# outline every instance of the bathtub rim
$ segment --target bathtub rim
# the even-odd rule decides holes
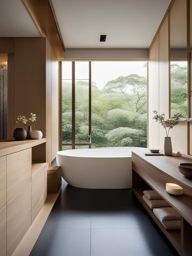
[[[63,157],[76,158],[82,158],[105,159],[109,159],[128,158],[132,158],[132,153],[135,149],[139,149],[142,147],[102,147],[98,148],[93,148],[79,149],[75,149],[63,150],[57,151],[57,156]],[[124,155],[115,155],[113,152],[111,156],[109,155],[100,155],[102,154],[94,155],[84,155],[82,154],[78,155],[73,153],[78,151],[80,152],[94,150],[98,151],[101,150],[105,150],[109,149],[107,150],[114,149],[112,150],[119,149],[129,149],[128,153],[126,156],[124,151],[122,154]]]

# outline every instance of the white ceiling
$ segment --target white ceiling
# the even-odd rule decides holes
[[[0,0],[0,37],[36,37],[40,36],[40,35],[33,22],[31,18],[25,8],[21,0]]]
[[[171,0],[51,0],[57,19],[64,43],[66,48],[120,48],[148,48],[155,34]],[[99,34],[107,34],[107,41],[104,43],[99,42]]]

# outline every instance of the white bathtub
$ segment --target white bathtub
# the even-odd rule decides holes
[[[71,185],[75,187],[83,188],[102,189],[117,189],[130,188],[132,185],[132,168],[131,153],[134,148],[126,147],[115,147],[111,148],[84,149],[66,150],[57,152],[57,163],[61,166],[63,178]]]

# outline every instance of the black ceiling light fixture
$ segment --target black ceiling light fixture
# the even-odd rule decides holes
[[[103,34],[101,35],[100,36],[100,42],[105,42],[106,40],[107,35]]]

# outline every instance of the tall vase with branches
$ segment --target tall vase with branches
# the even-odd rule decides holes
[[[179,120],[182,116],[182,115],[178,113],[174,114],[171,118],[165,119],[165,114],[157,114],[159,113],[155,110],[153,111],[154,115],[153,119],[157,122],[158,122],[164,127],[166,136],[165,135],[164,147],[164,151],[165,155],[169,155],[168,156],[172,155],[172,146],[171,137],[169,137],[170,130],[177,124]]]

